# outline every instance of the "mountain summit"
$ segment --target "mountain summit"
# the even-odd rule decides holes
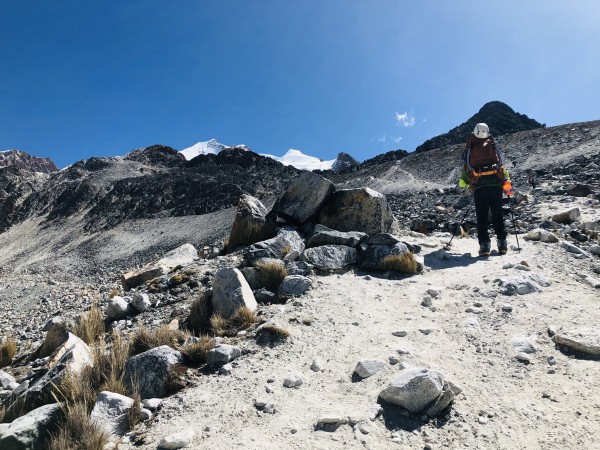
[[[19,150],[11,149],[12,150],[0,151],[0,167],[14,166],[32,172],[51,173],[59,170],[58,168],[52,160],[48,158],[44,158],[33,156],[25,152]]]
[[[492,135],[496,136],[534,129],[544,126],[535,120],[530,118],[526,115],[515,112],[511,107],[504,103],[499,101],[493,101],[486,104],[473,116],[465,122],[446,133],[435,137],[428,140],[416,148],[415,152],[418,153],[450,145],[464,143],[467,137],[472,131],[477,123],[486,123],[489,127]]]

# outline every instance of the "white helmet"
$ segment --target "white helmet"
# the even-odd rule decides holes
[[[480,138],[485,139],[489,137],[489,127],[484,123],[480,123],[475,126],[473,133],[477,138]]]

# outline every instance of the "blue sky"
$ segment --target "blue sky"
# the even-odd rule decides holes
[[[392,149],[414,150],[418,144],[465,121],[488,101],[499,100],[549,126],[600,118],[600,2],[593,0],[466,1],[400,0],[270,0],[87,1],[0,0],[0,149],[18,148],[35,155],[51,157],[60,167],[91,156],[122,155],[133,149],[159,143],[181,149],[212,138],[229,145],[244,143],[259,153],[284,154],[290,147],[329,160],[342,150],[362,160]]]

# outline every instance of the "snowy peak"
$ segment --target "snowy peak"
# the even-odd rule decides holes
[[[188,161],[200,155],[217,154],[229,147],[225,145],[220,143],[216,139],[212,139],[204,142],[199,142],[192,146],[182,150],[180,152]]]
[[[290,149],[286,154],[281,157],[267,154],[262,154],[261,156],[269,157],[278,161],[285,165],[290,165],[302,170],[331,170],[336,160],[330,160],[324,161],[318,158],[304,154],[300,150]]]

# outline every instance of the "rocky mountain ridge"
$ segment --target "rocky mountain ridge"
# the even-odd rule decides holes
[[[27,171],[45,173],[50,173],[58,171],[58,168],[50,158],[45,158],[33,156],[25,152],[19,150],[11,149],[12,150],[0,151],[0,168],[2,167],[15,166]]]

